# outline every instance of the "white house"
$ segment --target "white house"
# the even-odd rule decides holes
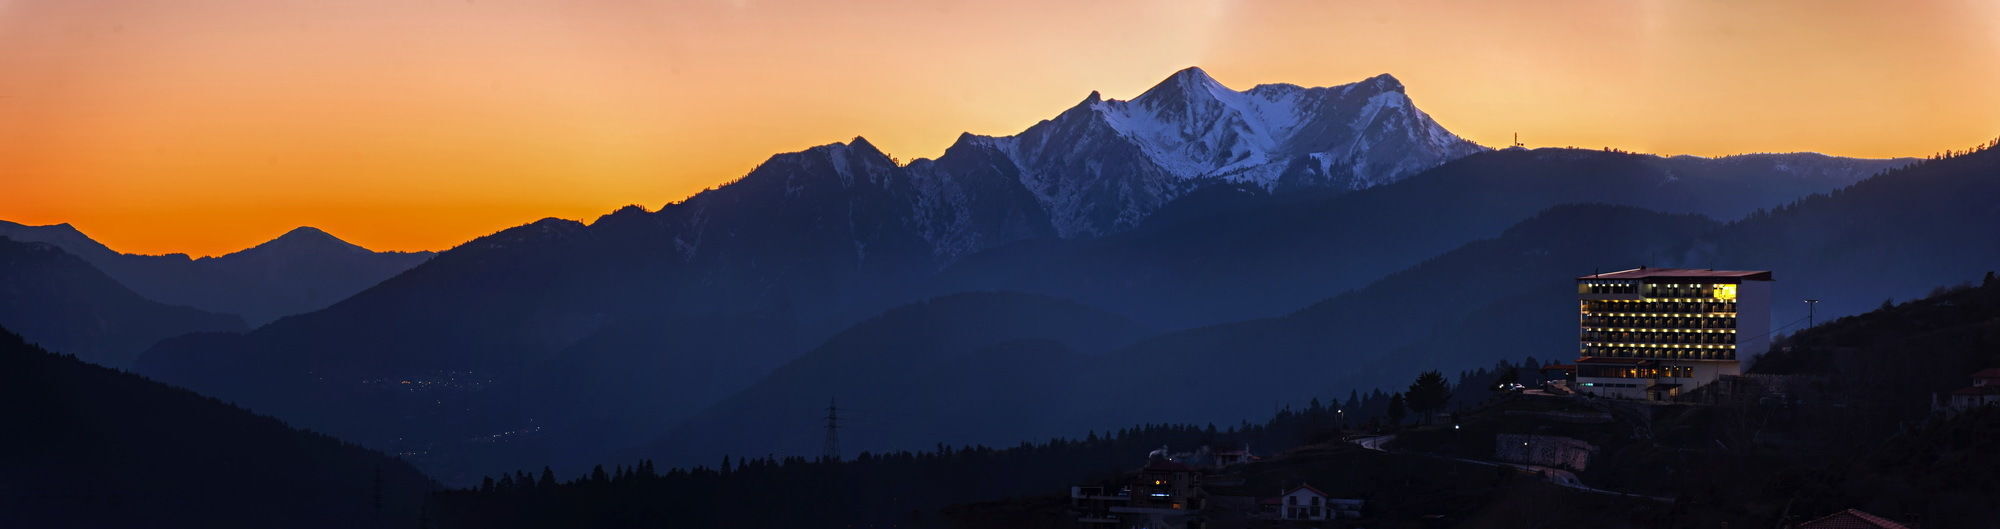
[[[1943,406],[1952,414],[1990,405],[2000,405],[2000,368],[1989,368],[1971,375],[1973,385],[1952,392]]]
[[[1333,498],[1324,492],[1306,484],[1302,484],[1277,497],[1264,500],[1265,504],[1274,507],[1278,518],[1285,520],[1330,520],[1338,518],[1360,518],[1363,500]]]

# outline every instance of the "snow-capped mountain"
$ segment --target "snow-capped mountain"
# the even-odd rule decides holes
[[[1604,202],[1728,218],[1839,187],[1898,161],[1874,161],[1846,169],[1792,154],[1753,160],[1678,160],[1594,150],[1486,151],[1445,131],[1413,107],[1394,79],[1384,76],[1330,89],[1271,84],[1236,93],[1189,69],[1128,102],[1091,98],[1008,138],[965,134],[940,157],[899,164],[862,138],[775,155],[738,180],[655,210],[628,206],[587,223],[552,218],[519,226],[461,245],[318,311],[278,320],[243,335],[203,334],[162,341],[134,362],[141,373],[372,446],[450,454],[425,463],[438,475],[461,475],[515,463],[443,449],[529,424],[548,427],[548,451],[579,454],[635,443],[634,432],[660,431],[738,392],[802,352],[885,310],[938,295],[982,291],[1021,291],[1084,301],[1159,327],[1186,328],[1281,314],[1359,287],[1561,204]],[[519,390],[461,392],[438,407],[398,396],[356,400],[381,389],[369,382],[443,373],[473,373]],[[1827,166],[1826,178],[1794,178],[1791,172]]]
[[[1080,104],[1015,136],[961,138],[1003,153],[1014,165],[1022,182],[1049,214],[1056,232],[1066,238],[1108,234],[1134,226],[1157,208],[1190,189],[1213,183],[1251,183],[1269,190],[1312,188],[1361,189],[1389,182],[1485,149],[1446,130],[1412,104],[1399,81],[1386,74],[1342,86],[1310,88],[1287,84],[1265,84],[1240,92],[1222,85],[1197,67],[1181,71],[1130,101],[1104,99],[1094,91]]]
[[[909,225],[937,256],[948,259],[1011,241],[1039,237],[1079,238],[1107,235],[1135,227],[1163,205],[1198,187],[1221,183],[1250,183],[1271,191],[1310,189],[1358,190],[1386,183],[1486,149],[1450,133],[1413,105],[1399,81],[1385,74],[1347,85],[1313,88],[1271,83],[1240,92],[1224,86],[1196,67],[1180,71],[1130,101],[1105,99],[1095,91],[1077,105],[1014,136],[963,135],[942,156],[897,167],[863,138],[774,157],[738,183],[758,188],[757,179],[783,178],[784,201],[797,202],[809,187],[833,186],[878,197],[866,199],[907,209]],[[694,247],[683,238],[683,251]]]

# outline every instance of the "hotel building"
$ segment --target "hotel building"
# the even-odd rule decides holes
[[[1601,396],[1662,400],[1710,383],[1722,375],[1740,375],[1739,359],[1761,353],[1768,347],[1771,272],[1660,268],[1642,268],[1578,277],[1580,348],[1575,374],[1576,390]]]

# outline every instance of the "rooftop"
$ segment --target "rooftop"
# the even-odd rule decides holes
[[[1962,388],[1952,392],[1952,395],[1962,396],[2000,395],[2000,386],[1987,385],[1989,386],[1978,386]]]
[[[1723,270],[1672,268],[1640,268],[1608,273],[1579,276],[1578,280],[1603,279],[1639,279],[1662,278],[1707,279],[1729,279],[1767,281],[1773,280],[1771,271],[1765,270]]]
[[[1806,522],[1797,526],[1801,529],[1909,529],[1905,525],[1854,509],[1848,509],[1821,518]]]
[[[1288,496],[1301,490],[1309,491],[1317,496],[1326,497],[1331,496],[1326,493],[1308,484],[1301,484],[1300,486],[1294,487],[1286,491],[1284,495]]]

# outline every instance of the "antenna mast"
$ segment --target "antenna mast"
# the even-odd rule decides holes
[[[822,457],[823,461],[832,462],[839,461],[841,457],[837,435],[838,425],[838,409],[835,401],[830,397],[829,405],[826,409],[825,426],[826,432]]]

